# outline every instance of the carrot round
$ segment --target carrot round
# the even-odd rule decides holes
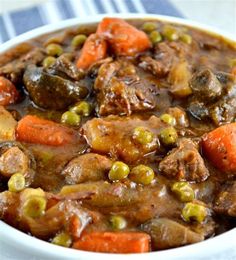
[[[95,34],[91,34],[87,39],[82,49],[79,57],[77,61],[77,67],[80,69],[88,69],[91,65],[97,61],[102,59],[106,57],[107,47],[107,43],[102,37]]]
[[[3,77],[0,76],[0,105],[4,106],[15,103],[19,97],[19,94],[16,88],[7,78]]]
[[[142,253],[150,251],[150,237],[148,234],[139,232],[93,232],[91,233],[87,233],[81,236],[81,238],[74,242],[73,247],[74,248],[87,251],[99,252],[112,253]]]
[[[151,43],[147,35],[143,31],[139,30],[125,21],[121,19],[117,18],[104,18],[98,26],[97,30],[97,34],[101,34],[105,36],[108,40],[112,48],[117,55],[134,55],[138,53],[146,50],[151,47]]]
[[[211,161],[214,166],[222,171],[227,172],[229,172],[236,171],[236,123],[230,123],[232,124],[227,124],[220,127],[210,132],[203,137],[202,146],[203,152],[206,157]]]
[[[16,130],[16,140],[31,143],[42,144],[47,145],[58,146],[69,143],[73,142],[75,139],[75,132],[74,130],[59,124],[52,121],[43,119],[36,116],[31,115],[27,115],[19,121]]]

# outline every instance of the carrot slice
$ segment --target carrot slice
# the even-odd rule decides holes
[[[105,36],[108,40],[112,48],[117,55],[134,55],[138,53],[146,50],[151,47],[151,43],[147,35],[143,31],[139,30],[125,21],[121,19],[117,18],[104,18],[98,26],[97,30],[97,34],[101,34]]]
[[[104,39],[104,38],[95,34],[91,34],[87,39],[81,51],[80,57],[78,58],[77,63],[77,67],[80,69],[88,69],[93,63],[106,57],[107,47],[107,43]]]
[[[3,77],[0,76],[0,105],[4,106],[15,103],[19,97],[19,94],[16,88],[7,78]]]
[[[203,151],[205,155],[212,163],[215,167],[225,172],[227,172],[236,171],[236,123],[232,123],[220,127],[210,132],[203,137],[202,146]]]
[[[87,251],[99,252],[114,253],[139,253],[148,252],[150,249],[150,237],[148,234],[139,232],[94,232],[90,233],[82,234],[81,238],[74,242],[73,248],[79,249]]]
[[[54,122],[37,117],[38,116],[27,115],[19,121],[16,130],[16,139],[20,141],[32,143],[50,145],[54,146],[58,146],[69,143],[74,142],[76,134],[74,130]]]

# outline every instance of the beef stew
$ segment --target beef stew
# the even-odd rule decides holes
[[[236,120],[236,44],[216,35],[189,27],[155,20],[135,19],[125,21],[117,18],[105,18],[98,24],[71,28],[45,35],[21,44],[0,55],[0,219],[18,229],[56,245],[88,251],[112,253],[141,253],[178,247],[209,239],[236,226]]]

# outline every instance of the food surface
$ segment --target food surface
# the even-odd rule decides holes
[[[215,35],[189,27],[155,20],[136,19],[127,21],[117,18],[105,18],[98,24],[76,27],[41,36],[19,45],[0,55],[0,220],[28,234],[57,245],[87,251],[111,253],[141,253],[179,247],[208,239],[236,227],[236,44]]]

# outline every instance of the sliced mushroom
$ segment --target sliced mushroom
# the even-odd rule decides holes
[[[181,246],[198,242],[204,240],[204,236],[191,230],[190,228],[179,223],[175,221],[165,218],[155,218],[142,225],[142,229],[151,235],[152,241],[153,250],[170,248]]]
[[[86,97],[88,93],[88,89],[84,86],[78,82],[74,82],[56,75],[53,75],[42,69],[33,65],[29,65],[24,74],[23,80],[26,88],[29,93],[30,97],[34,102],[38,106],[45,108],[57,109],[58,110],[67,108],[71,104],[77,101]]]

